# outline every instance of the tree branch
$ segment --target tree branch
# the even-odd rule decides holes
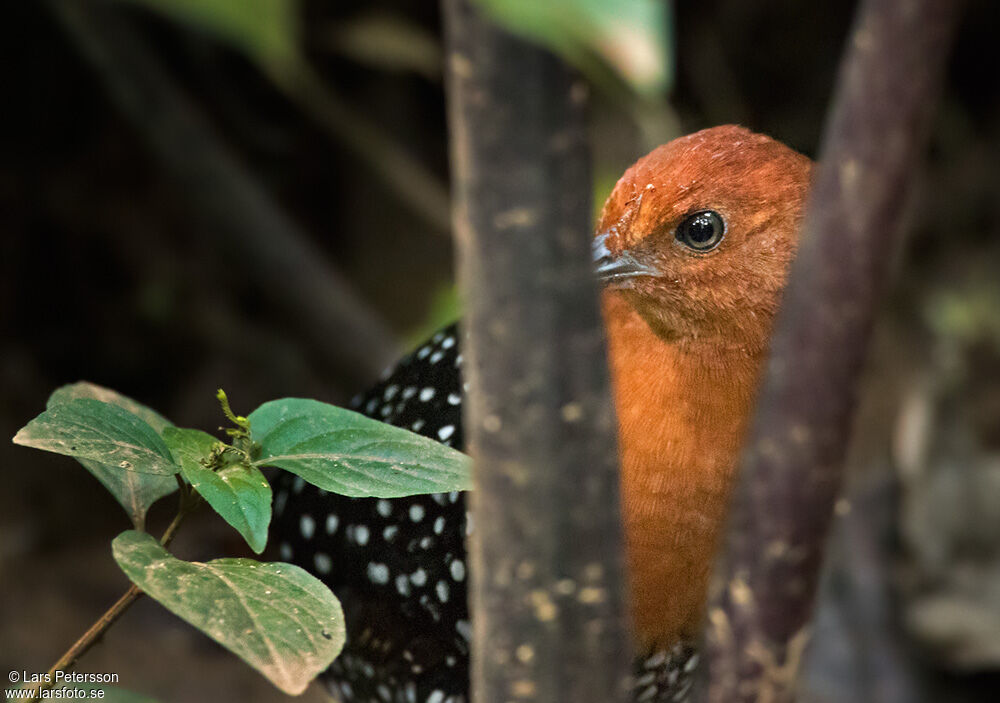
[[[875,311],[900,230],[898,226],[905,194],[920,155],[961,3],[950,0],[864,0],[849,39],[798,254],[777,324],[769,367],[735,491],[724,556],[714,578],[708,615],[707,642],[711,670],[705,698],[714,703],[793,701],[795,678],[808,634],[817,576],[839,487],[858,380]]]
[[[616,433],[596,287],[590,265],[590,183],[583,114],[584,87],[556,58],[489,25],[463,0],[445,1],[453,171],[457,195],[455,218],[460,280],[467,297],[465,372],[470,385],[465,424],[475,464],[475,490],[471,495],[475,531],[471,534],[473,646],[472,695],[480,703],[526,700],[606,703],[623,699],[631,653],[624,615],[622,527],[619,514]]]

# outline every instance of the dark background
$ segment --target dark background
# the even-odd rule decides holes
[[[97,73],[43,3],[17,2],[0,7],[2,119],[0,171],[0,437],[9,437],[42,409],[49,393],[59,385],[85,379],[116,389],[163,412],[177,424],[211,430],[223,423],[213,393],[222,385],[239,413],[278,396],[305,396],[338,403],[365,386],[386,350],[373,351],[368,363],[335,361],[330,349],[356,349],[357,340],[289,303],[287,277],[269,275],[266,259],[249,262],[238,241],[222,235],[212,208],[239,208],[216,182],[202,181],[200,199],[177,176],[193,146],[178,142],[170,163],[148,143],[160,115],[127,116],[109,95],[109,69]],[[1000,663],[1000,615],[987,604],[1000,590],[992,528],[1000,528],[1000,480],[1000,221],[1000,93],[997,3],[971,2],[948,72],[946,88],[910,207],[909,239],[883,316],[855,462],[883,453],[902,466],[906,499],[900,515],[902,617],[925,652],[941,666],[983,670]],[[448,233],[431,225],[377,178],[369,166],[240,55],[208,35],[141,10],[117,8],[144,50],[162,62],[183,97],[208,119],[211,138],[237,155],[237,163],[370,307],[373,324],[393,330],[401,351],[425,332],[457,315]],[[814,156],[854,3],[746,2],[718,0],[677,6],[674,27],[675,86],[658,125],[664,135],[737,121]],[[0,443],[0,669],[43,671],[127,586],[111,559],[108,540],[129,525],[114,501],[73,460]],[[445,107],[440,73],[373,67],[342,48],[354,20],[372,12],[404,19],[440,45],[438,7],[432,2],[326,2],[306,1],[303,46],[331,92],[400,145],[444,183],[447,177]],[[120,672],[124,686],[169,700],[278,700],[280,693],[154,603],[139,603],[82,663],[82,670]],[[625,167],[650,147],[617,98],[595,88],[592,113],[596,199],[600,199]],[[193,560],[241,552],[239,538],[205,514],[198,530],[185,530],[175,552]],[[936,419],[907,434],[912,402],[924,403]],[[154,527],[170,517],[170,497],[152,511]],[[955,636],[972,643],[973,655],[953,656]],[[935,615],[943,597],[962,617]],[[973,575],[954,586],[957,564]],[[983,504],[965,521],[971,496]]]

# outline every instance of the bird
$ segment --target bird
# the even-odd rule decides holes
[[[698,663],[696,643],[704,612],[708,579],[722,528],[738,457],[766,360],[772,326],[796,249],[811,178],[813,161],[776,140],[735,125],[723,125],[680,137],[653,150],[626,170],[604,204],[592,245],[595,274],[602,287],[601,304],[619,435],[621,498],[631,627],[636,649],[632,695],[640,703],[679,703],[687,699]],[[276,482],[274,530],[282,559],[300,564],[324,580],[342,602],[348,635],[344,650],[322,677],[330,693],[344,703],[465,703],[468,699],[470,622],[466,594],[469,573],[464,540],[474,528],[460,492],[387,499],[341,497],[310,486],[299,477],[283,473]],[[463,449],[461,324],[454,324],[438,332],[388,370],[376,385],[350,402],[352,410]]]

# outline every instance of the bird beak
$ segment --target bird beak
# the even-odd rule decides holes
[[[655,277],[660,275],[659,271],[647,264],[641,262],[630,252],[626,250],[615,256],[607,247],[606,242],[608,234],[604,233],[595,237],[592,246],[593,263],[598,280],[603,284],[610,285],[638,277]]]

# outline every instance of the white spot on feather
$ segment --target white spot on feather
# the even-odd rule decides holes
[[[313,537],[315,530],[315,521],[310,515],[305,514],[300,517],[300,531],[303,538],[308,540]]]

